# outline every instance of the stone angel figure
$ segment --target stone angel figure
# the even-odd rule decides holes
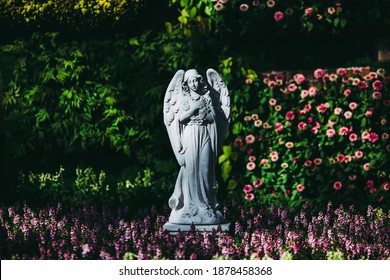
[[[227,132],[230,119],[230,99],[228,90],[220,75],[213,69],[207,69],[207,82],[194,68],[187,71],[181,70],[177,71],[166,90],[163,109],[164,121],[174,153],[179,164],[180,169],[173,193],[169,200],[169,205],[172,210],[169,219],[169,223],[185,225],[217,225],[225,222],[219,207],[215,192],[216,185],[215,170],[218,158],[218,154]]]

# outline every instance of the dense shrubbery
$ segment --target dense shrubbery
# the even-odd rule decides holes
[[[209,259],[213,258],[228,259],[389,259],[390,251],[388,247],[389,237],[390,215],[369,206],[365,214],[358,214],[352,206],[346,211],[342,206],[334,209],[330,203],[326,210],[315,216],[307,205],[300,211],[291,211],[274,207],[270,211],[264,209],[247,211],[233,203],[229,208],[224,209],[225,216],[233,221],[231,233],[216,231],[210,233],[193,231],[171,235],[161,228],[167,220],[166,215],[159,214],[154,207],[151,211],[136,211],[130,206],[118,209],[102,206],[85,205],[79,208],[70,208],[60,205],[39,210],[33,210],[27,205],[0,209],[0,259],[16,258],[27,259],[162,259]]]
[[[232,139],[233,145],[225,148],[225,154],[220,157],[224,178],[229,184],[230,188],[237,186],[254,205],[261,203],[272,204],[278,203],[294,205],[299,205],[302,200],[316,200],[321,205],[329,199],[342,203],[358,203],[365,206],[369,203],[386,206],[389,202],[389,155],[390,151],[388,127],[390,99],[388,85],[384,83],[384,69],[372,72],[358,68],[348,70],[341,68],[333,73],[327,73],[320,68],[314,72],[315,80],[309,81],[304,75],[299,73],[287,80],[281,73],[261,79],[252,71],[248,71],[246,83],[243,90],[232,92],[236,105],[233,117]]]

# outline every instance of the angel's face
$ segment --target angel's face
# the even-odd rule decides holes
[[[189,89],[199,94],[204,94],[204,90],[205,84],[204,86],[203,78],[201,77],[192,76],[188,78],[187,82]]]

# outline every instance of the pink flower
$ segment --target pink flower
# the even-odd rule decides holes
[[[336,71],[339,76],[342,76],[346,74],[347,72],[348,71],[344,68],[338,68],[337,71]]]
[[[278,155],[273,155],[275,156],[271,156],[271,161],[275,162],[278,161],[279,158]]]
[[[344,116],[346,119],[350,119],[352,116],[352,112],[348,111],[347,110],[344,114]]]
[[[305,122],[301,122],[298,124],[298,128],[302,131],[307,130],[307,124]]]
[[[366,111],[365,116],[366,117],[368,118],[372,117],[373,113],[373,110],[370,110],[370,109]]]
[[[248,184],[244,186],[243,191],[246,193],[248,193],[252,191],[253,189],[254,188],[250,185]]]
[[[263,181],[259,178],[258,177],[257,181],[253,182],[253,185],[257,188],[259,188],[263,183]]]
[[[275,81],[269,81],[268,86],[271,88],[275,88],[277,84]]]
[[[329,7],[328,9],[328,13],[331,15],[333,15],[335,12],[335,8],[333,7]]]
[[[251,171],[255,169],[256,165],[254,162],[248,162],[246,166],[247,170],[250,170]]]
[[[356,86],[360,84],[360,79],[359,78],[355,78],[353,79],[352,80],[352,84]]]
[[[316,87],[310,87],[309,90],[309,96],[312,97],[316,96],[317,91]]]
[[[245,80],[245,83],[249,85],[253,83],[253,80],[249,78]]]
[[[261,127],[263,123],[261,120],[257,120],[254,122],[254,126],[257,127]]]
[[[363,152],[361,151],[357,151],[356,150],[355,155],[357,158],[362,158],[363,156]]]
[[[251,121],[252,120],[250,116],[245,116],[244,119],[244,121]]]
[[[334,114],[339,115],[342,113],[342,108],[338,107],[337,106],[334,110]]]
[[[239,147],[243,145],[243,143],[242,139],[237,139],[234,141],[234,145],[235,147]]]
[[[346,157],[342,154],[339,154],[337,157],[337,161],[340,163],[344,162],[345,158]]]
[[[350,175],[348,176],[349,180],[353,181],[356,180],[357,176],[355,175]]]
[[[311,111],[312,108],[310,104],[306,104],[305,106],[304,104],[304,110],[307,112]]]
[[[253,120],[257,120],[259,118],[258,115],[259,114],[252,114],[252,116],[251,116]]]
[[[359,89],[364,89],[368,87],[367,82],[365,81],[361,81],[359,85],[358,84]]]
[[[378,134],[374,133],[370,133],[368,139],[370,142],[374,143],[379,140]]]
[[[245,139],[246,139],[246,143],[249,144],[250,144],[254,143],[256,139],[255,138],[252,134],[248,135],[247,135]]]
[[[326,83],[329,79],[329,75],[328,74],[324,74],[322,78],[323,82]]]
[[[284,14],[280,11],[276,11],[278,12],[275,12],[274,17],[275,21],[279,22],[280,21],[284,18]]]
[[[288,89],[290,92],[294,92],[297,88],[297,86],[293,83],[288,85]]]
[[[297,84],[300,84],[304,82],[305,80],[305,76],[302,74],[299,73],[294,75],[294,79]]]
[[[383,186],[384,190],[389,191],[390,190],[390,186],[389,182],[384,182],[382,186]]]
[[[342,187],[342,183],[338,181],[334,183],[333,188],[336,190],[340,190]]]
[[[370,164],[369,163],[365,163],[363,166],[363,168],[365,171],[369,171],[370,169]]]
[[[288,111],[286,114],[286,118],[289,120],[293,120],[295,117],[294,112],[292,111]]]
[[[355,110],[357,107],[358,106],[356,102],[352,102],[349,104],[349,108],[352,110]]]
[[[306,160],[304,163],[304,164],[306,167],[310,167],[312,165],[312,161],[310,160]]]
[[[326,131],[326,135],[330,138],[332,138],[336,133],[334,129],[332,128],[331,128]]]
[[[354,67],[353,70],[353,74],[358,75],[362,74],[362,70],[361,67]]]
[[[214,7],[216,11],[219,11],[223,9],[223,5],[222,4],[218,2]]]
[[[362,133],[362,140],[364,141],[369,139],[369,137],[370,133],[366,131]]]
[[[387,121],[386,119],[382,119],[381,121],[381,125],[386,125]]]
[[[385,140],[389,139],[389,134],[387,133],[383,133],[382,135],[382,139]]]
[[[269,8],[271,8],[275,6],[275,1],[271,0],[268,0],[267,3],[266,3]]]
[[[373,98],[378,100],[382,98],[382,94],[380,92],[376,91],[377,92],[374,92],[372,96],[373,96]]]
[[[275,124],[275,130],[279,132],[283,130],[283,124],[279,122]]]
[[[288,148],[293,148],[294,146],[293,142],[288,142],[284,145]]]
[[[249,156],[249,158],[248,158],[250,162],[252,162],[256,161],[256,157],[254,156]]]
[[[313,126],[311,130],[313,134],[318,134],[318,128],[314,127]]]
[[[247,4],[241,4],[240,6],[240,10],[244,12],[248,11],[249,7]]]
[[[300,184],[297,185],[297,189],[300,193],[301,192],[305,189],[304,185]]]
[[[383,85],[381,81],[377,80],[373,82],[372,86],[374,90],[381,90],[383,87]]]
[[[311,17],[313,14],[313,10],[310,6],[309,8],[306,8],[305,11],[305,16],[307,17]]]
[[[351,93],[351,90],[347,89],[343,91],[345,92],[342,94],[346,97],[349,97]]]
[[[349,129],[346,127],[341,127],[339,130],[339,135],[343,135],[344,136],[348,134],[349,133]]]
[[[323,103],[321,104],[316,108],[318,112],[323,113],[325,113],[327,109],[327,106]]]
[[[259,0],[254,0],[252,3],[253,6],[259,6],[260,3]]]
[[[318,79],[324,76],[325,72],[323,69],[319,68],[315,70],[314,73],[314,77]]]
[[[254,150],[251,148],[250,147],[247,151],[247,154],[250,155],[252,154]]]
[[[378,190],[375,188],[371,188],[369,191],[371,194],[376,192]]]
[[[322,159],[321,158],[318,158],[314,159],[314,164],[317,165],[321,165],[322,163]]]
[[[250,201],[254,199],[254,194],[252,193],[248,193],[245,195],[245,199],[247,200],[251,200]]]
[[[300,96],[302,99],[307,98],[305,97],[309,96],[309,94],[308,90],[302,90]]]
[[[358,138],[357,134],[353,133],[351,135],[350,133],[349,139],[351,142],[355,142]]]
[[[260,164],[264,166],[268,164],[269,160],[267,159],[261,159]]]
[[[374,182],[372,180],[368,180],[366,183],[366,185],[368,188],[372,188],[374,186]]]
[[[272,98],[269,100],[269,104],[273,106],[276,105],[277,102],[276,99]]]
[[[329,80],[332,82],[338,81],[337,80],[337,75],[336,74],[332,74],[329,76]]]

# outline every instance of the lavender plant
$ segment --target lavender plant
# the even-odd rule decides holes
[[[155,207],[149,210],[141,210],[137,213],[132,212],[129,207],[113,208],[106,206],[99,207],[87,204],[78,208],[67,208],[60,204],[43,209],[32,209],[27,205],[18,205],[0,209],[0,259],[18,258],[23,259],[121,259],[125,258],[156,259],[299,259],[388,259],[390,255],[390,213],[385,213],[380,209],[373,209],[370,205],[364,214],[357,212],[352,205],[347,210],[342,206],[335,208],[330,202],[324,211],[314,214],[308,204],[298,211],[273,207],[271,210],[251,208],[247,211],[233,202],[228,208],[224,207],[224,215],[233,222],[231,232],[227,233],[219,230],[210,233],[191,231],[171,235],[161,228],[167,220],[168,208],[159,213]]]

